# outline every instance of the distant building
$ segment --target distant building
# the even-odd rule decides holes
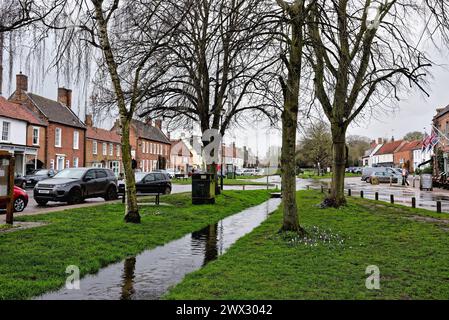
[[[86,166],[89,167],[106,168],[111,169],[118,177],[123,171],[121,149],[121,137],[113,130],[111,131],[99,128],[93,126],[92,115],[86,115],[86,120],[85,122],[87,127],[86,138]]]
[[[162,120],[156,120],[154,126],[151,120],[144,122],[135,119],[131,121],[130,132],[130,141],[132,158],[137,164],[137,169],[138,169],[144,172],[151,172],[155,170],[166,169],[170,160],[171,146],[171,142],[167,136],[162,131]],[[110,130],[114,130],[117,134],[120,134],[120,122],[116,121],[115,126]]]
[[[24,106],[20,104],[13,103],[8,101],[4,98],[0,96],[0,150],[9,151],[15,158],[15,174],[23,176],[33,170],[42,168],[44,163],[38,159],[45,159],[45,135],[47,124],[36,114]]]
[[[369,166],[369,167],[373,166],[373,160],[374,156],[379,150],[383,145],[383,140],[384,139],[380,138],[376,141],[374,140],[371,142],[370,149],[366,150],[363,157],[362,158],[362,166]]]
[[[186,174],[192,170],[193,166],[193,155],[188,145],[184,141],[183,139],[178,139],[176,140],[171,140],[171,150],[170,163],[169,168],[180,172]]]
[[[374,166],[387,167],[394,167],[395,163],[394,162],[394,156],[395,152],[399,149],[405,144],[407,143],[407,142],[403,140],[398,140],[400,141],[393,141],[386,143],[383,144],[373,156],[372,159],[372,165]]]
[[[420,163],[417,158],[415,162],[414,155],[419,156],[417,151],[422,149],[422,140],[417,140],[415,141],[407,142],[407,141],[403,144],[395,151],[394,156],[394,166],[399,168],[406,167],[409,172],[414,172],[417,168]]]
[[[84,124],[72,110],[72,92],[70,89],[60,88],[58,90],[57,101],[37,95],[28,91],[28,77],[22,74],[18,74],[16,80],[16,89],[9,101],[21,104],[37,115],[46,125],[46,130],[39,129],[39,141],[43,135],[45,142],[43,146],[44,152],[39,153],[39,160],[43,165],[41,166],[49,169],[62,170],[66,168],[79,167],[84,167],[85,143],[85,138],[86,128]]]

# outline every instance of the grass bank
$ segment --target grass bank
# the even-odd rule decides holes
[[[316,172],[306,172],[301,174],[300,175],[299,173],[298,178],[305,179],[312,179],[316,180],[323,179],[328,179],[332,178],[332,173],[326,173],[323,175],[317,175]],[[349,173],[345,173],[345,177],[348,178],[355,177],[359,177],[363,176],[361,174]]]
[[[245,185],[250,186],[266,186],[268,185],[264,182],[257,182],[249,181],[245,179],[224,179],[224,185],[227,186],[241,186]],[[177,185],[191,185],[193,181],[189,178],[190,179],[174,179],[172,180],[172,184]],[[255,178],[252,179],[257,179],[257,177]]]
[[[225,191],[223,195],[217,197],[217,205],[192,206],[189,193],[163,197],[161,201],[173,205],[169,207],[141,207],[142,224],[136,225],[123,223],[123,204],[110,204],[88,208],[77,209],[37,216],[21,217],[19,221],[34,221],[47,222],[47,226],[10,233],[0,233],[0,299],[26,299],[63,286],[67,276],[65,272],[67,265],[79,265],[82,275],[96,272],[101,268],[130,256],[134,256],[146,249],[156,247],[217,222],[224,217],[237,213],[249,207],[260,204],[269,198],[268,191]]]
[[[378,202],[351,198],[347,207],[338,210],[334,209],[321,210],[315,206],[322,200],[322,195],[314,191],[303,191],[298,194],[300,218],[309,233],[308,240],[298,239],[291,235],[284,237],[277,235],[282,216],[279,210],[252,233],[242,238],[224,255],[201,270],[191,274],[167,295],[167,299],[447,299],[449,295],[448,271],[449,267],[449,221],[447,215]],[[366,285],[366,268],[373,265],[380,269],[380,290],[367,290]]]

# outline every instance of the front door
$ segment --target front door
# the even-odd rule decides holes
[[[65,157],[61,156],[57,156],[56,161],[56,169],[57,171],[61,171],[64,170],[65,166]]]

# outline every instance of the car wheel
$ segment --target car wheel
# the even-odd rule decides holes
[[[168,186],[165,190],[164,194],[167,195],[171,194],[171,188],[169,187]]]
[[[49,201],[43,200],[36,200],[37,204],[40,206],[46,206],[48,202]]]
[[[83,202],[83,198],[82,195],[81,190],[77,189],[73,189],[75,190],[72,190],[69,196],[68,204],[72,205],[79,204]]]
[[[23,212],[26,207],[25,199],[21,197],[20,197],[16,199],[13,204],[14,212]]]
[[[104,198],[105,198],[106,201],[113,201],[118,199],[118,194],[117,189],[111,186],[112,187],[109,187]]]

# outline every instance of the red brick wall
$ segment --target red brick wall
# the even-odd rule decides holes
[[[45,147],[46,137],[46,128],[35,125],[28,125],[27,130],[27,146],[35,148],[38,148],[38,160],[45,164],[46,162],[46,151]],[[35,127],[39,128],[40,133],[39,134],[39,145],[37,146],[33,145],[33,130]]]
[[[122,153],[121,148],[120,144],[113,143],[114,147],[113,156],[110,156],[110,150],[109,148],[110,142],[106,142],[108,146],[107,149],[107,154],[105,157],[103,154],[103,141],[100,141],[91,139],[86,139],[86,166],[92,166],[93,163],[100,163],[104,161],[106,163],[109,161],[120,161],[120,164],[122,159],[121,155]],[[93,141],[97,141],[97,155],[93,154]],[[120,155],[121,156],[117,157],[117,147],[120,147]]]
[[[405,164],[409,166],[407,168],[410,172],[413,168],[412,169],[413,159],[413,151],[400,151],[394,153],[394,162],[395,166],[402,168],[401,159],[402,159]]]
[[[78,157],[79,161],[79,167],[83,167],[84,165],[85,132],[85,130],[71,127],[60,124],[54,123],[50,123],[47,130],[47,161],[46,165],[49,169],[51,162],[52,158],[56,163],[56,156],[60,154],[65,155],[65,161],[70,160],[70,166],[73,166],[74,157]],[[62,142],[61,147],[55,147],[55,134],[56,128],[62,128]],[[74,151],[73,146],[73,141],[74,131],[79,131],[79,149]]]

